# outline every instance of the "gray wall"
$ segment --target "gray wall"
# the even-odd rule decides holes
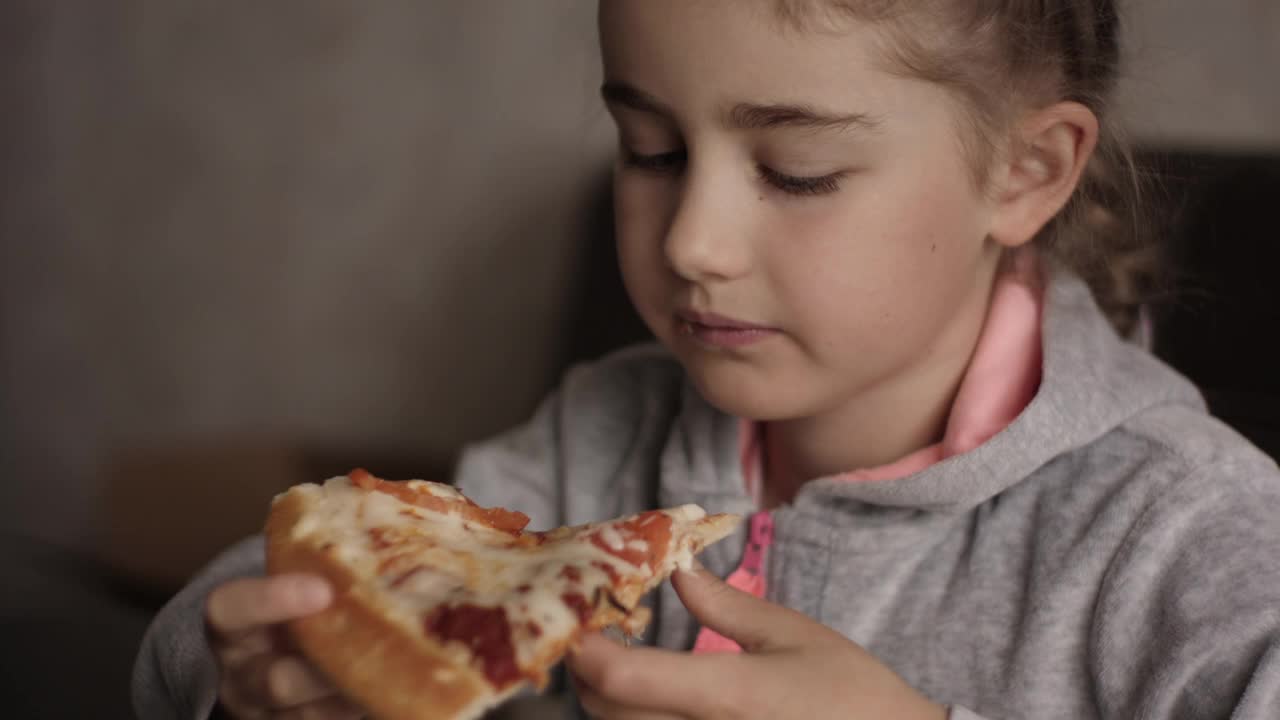
[[[608,155],[610,133],[598,104],[592,3],[581,0],[467,0],[365,3],[313,0],[226,3],[143,0],[122,3],[20,1],[0,6],[0,178],[0,508],[0,526],[79,546],[98,537],[102,466],[121,449],[203,442],[206,438],[269,437],[288,443],[408,450],[435,457],[522,418],[554,377],[582,246],[584,209]],[[1136,5],[1139,41],[1126,115],[1141,138],[1195,145],[1280,148],[1280,97],[1273,74],[1280,61],[1280,5],[1274,0],[1147,0]]]
[[[94,537],[94,495],[103,466],[118,449],[269,435],[285,442],[418,452],[432,458],[520,419],[553,380],[586,203],[606,164],[611,135],[595,97],[599,84],[592,8],[577,1],[363,3],[307,0],[227,3],[49,3],[33,0],[0,8],[4,40],[4,188],[0,255],[3,481],[0,522],[55,539],[85,542]]]
[[[1280,0],[1131,0],[1126,4],[1131,26],[1129,75],[1120,96],[1134,136],[1144,141],[1161,144],[1243,151],[1259,148],[1280,149]]]

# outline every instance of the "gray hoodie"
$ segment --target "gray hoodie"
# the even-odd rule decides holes
[[[982,446],[899,480],[854,483],[822,478],[806,484],[792,503],[774,511],[776,535],[767,563],[769,599],[802,611],[863,645],[927,696],[952,707],[951,718],[1280,718],[1280,473],[1273,462],[1207,413],[1195,388],[1159,361],[1116,337],[1080,281],[1058,273],[1049,284],[1044,312],[1044,376],[1036,397],[1014,422]],[[573,371],[528,425],[465,452],[455,480],[477,503],[521,509],[537,527],[579,523],[656,507],[695,502],[712,511],[751,513],[738,453],[738,421],[710,407],[687,383],[678,364],[657,347],[634,348]],[[216,670],[203,638],[201,608],[209,588],[229,578],[262,572],[262,541],[254,537],[226,551],[160,612],[144,640],[134,674],[134,701],[141,718],[207,718],[216,692]],[[689,648],[698,630],[668,584],[654,595],[655,615],[647,640],[668,648]],[[741,533],[705,552],[703,563],[723,576],[736,566],[746,540]]]

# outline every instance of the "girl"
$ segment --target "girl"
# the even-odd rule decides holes
[[[1118,57],[1116,8],[1107,0],[603,0],[599,9],[607,105],[621,137],[615,196],[619,253],[628,293],[662,347],[628,350],[573,372],[527,427],[467,452],[457,481],[476,501],[523,509],[538,526],[573,523],[684,502],[753,515],[749,531],[705,554],[708,569],[679,575],[658,594],[648,647],[626,648],[592,636],[569,662],[578,702],[600,718],[1275,718],[1280,714],[1280,479],[1275,464],[1209,416],[1190,384],[1116,333],[1133,325],[1134,244],[1129,173],[1105,120]],[[338,717],[356,713],[302,660],[276,642],[275,624],[324,607],[330,591],[313,577],[261,578],[262,544],[252,539],[221,558],[162,612],[145,642],[136,671],[135,697],[143,718],[205,716],[216,700],[239,717]]]

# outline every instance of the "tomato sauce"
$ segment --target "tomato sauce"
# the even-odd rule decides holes
[[[649,561],[652,568],[661,562],[670,541],[672,520],[669,515],[660,511],[649,511],[627,521],[610,525],[620,535],[623,542],[621,548],[611,546],[606,539],[604,531],[598,530],[592,533],[591,540],[599,548],[637,567]],[[631,541],[639,539],[645,542],[645,549],[631,548]]]
[[[367,530],[372,545],[375,550],[385,550],[390,548],[397,544],[397,538],[394,537],[394,533],[386,528],[380,527],[374,527]]]
[[[580,623],[584,625],[589,621],[593,613],[593,609],[585,597],[581,593],[572,592],[570,593],[565,593],[560,597],[564,603],[578,615]]]
[[[601,561],[593,561],[592,566],[605,572],[608,576],[612,586],[616,587],[619,585],[621,578],[618,572],[612,564]]]
[[[430,612],[424,619],[424,631],[446,642],[454,641],[464,643],[480,661],[485,675],[494,686],[501,688],[521,680],[523,676],[516,662],[512,638],[512,630],[504,609],[461,604],[456,606],[441,606]]]

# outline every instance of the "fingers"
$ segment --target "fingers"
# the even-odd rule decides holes
[[[225,583],[211,592],[206,602],[205,614],[209,626],[216,634],[226,637],[293,619],[324,609],[331,601],[332,591],[324,579],[311,575],[293,574],[258,578],[244,578]]]
[[[245,710],[224,702],[223,707],[234,717],[240,720],[317,720],[356,720],[367,717],[363,711],[342,698],[331,698],[275,712],[264,710]]]
[[[273,708],[290,708],[334,696],[338,692],[314,667],[297,656],[270,654],[264,654],[251,659],[243,665],[229,670],[233,682],[246,701],[255,705]]]
[[[213,590],[206,601],[205,613],[211,644],[219,660],[222,681],[219,689],[220,701],[238,718],[266,718],[271,717],[333,719],[360,717],[360,710],[341,697],[323,676],[303,658],[291,653],[291,645],[283,636],[284,622],[322,610],[330,603],[333,593],[323,578],[310,575],[294,574],[231,581]]]
[[[270,717],[337,718],[360,717],[362,713],[359,708],[340,696],[337,690],[312,666],[300,657],[268,653],[254,657],[237,667],[226,668],[219,693],[221,701],[238,717],[251,718]]]
[[[733,707],[740,697],[737,692],[709,692],[708,688],[741,687],[750,658],[725,654],[697,656],[645,647],[624,648],[596,633],[583,638],[578,649],[568,657],[569,668],[587,691],[583,701],[592,703],[601,717],[614,717],[605,712],[617,712],[624,708],[633,713],[643,712],[656,717],[731,717]]]
[[[323,700],[295,707],[273,715],[276,720],[356,720],[366,716],[359,708],[342,698],[334,697]]]
[[[587,715],[594,720],[677,720],[680,716],[662,712],[657,712],[621,705],[605,698],[582,682],[578,682],[575,689],[579,700]]]
[[[759,652],[817,642],[834,633],[798,612],[766,601],[736,589],[697,564],[692,571],[679,571],[672,575],[672,584],[684,605],[701,624],[736,642],[747,652]]]

